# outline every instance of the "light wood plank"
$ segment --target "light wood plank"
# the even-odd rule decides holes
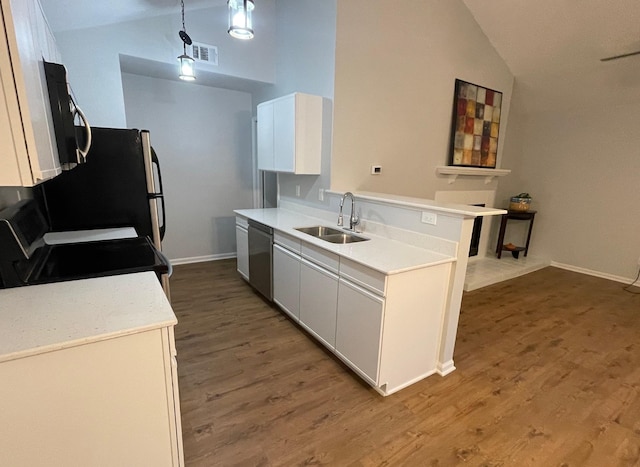
[[[456,371],[444,378],[434,375],[389,397],[380,396],[274,306],[255,294],[236,272],[234,260],[178,266],[171,281],[173,304],[179,323],[176,330],[186,465],[190,466],[373,465],[596,466],[640,466],[640,297],[623,292],[621,284],[554,268],[548,268],[464,295],[455,355]]]

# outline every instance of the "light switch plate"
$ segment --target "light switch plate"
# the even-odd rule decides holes
[[[437,215],[436,213],[428,212],[422,212],[421,222],[424,223],[432,225],[436,225],[437,223]]]

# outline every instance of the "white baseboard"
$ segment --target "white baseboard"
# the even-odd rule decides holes
[[[551,266],[584,274],[589,275],[622,283],[629,284],[635,279],[633,278],[628,278],[620,276],[610,274],[588,269],[575,266],[567,264],[551,261]]]
[[[439,362],[438,361],[436,371],[440,376],[445,376],[449,374],[454,371],[455,371],[456,367],[454,365],[453,359],[443,363]]]
[[[236,258],[236,253],[226,253],[224,254],[220,254],[201,256],[196,257],[178,258],[170,260],[172,265],[179,265],[196,263]]]

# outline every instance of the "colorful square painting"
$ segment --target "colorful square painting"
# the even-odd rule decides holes
[[[496,164],[502,97],[501,92],[456,79],[455,86],[450,147],[450,165],[487,168],[495,168]]]

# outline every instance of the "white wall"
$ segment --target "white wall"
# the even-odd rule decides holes
[[[483,179],[458,181],[452,186],[435,174],[435,166],[448,164],[449,140],[455,78],[461,79],[503,92],[502,117],[499,142],[498,163],[499,168],[509,114],[513,77],[461,0],[425,0],[408,4],[390,0],[371,1],[350,0],[338,3],[337,19],[335,99],[331,187],[339,191],[353,190],[389,193],[432,199],[438,190],[477,190],[496,189],[497,182],[485,186]],[[382,165],[382,175],[370,175],[370,165]]]
[[[182,44],[177,32],[182,28],[179,11],[175,14],[88,29],[57,32],[56,37],[78,103],[94,126],[124,127],[126,123],[119,56],[123,54],[132,57],[138,57],[174,66],[177,72],[177,56],[183,53]],[[185,15],[187,30],[193,40],[219,46],[219,66],[210,70],[218,74],[269,83],[275,79],[275,62],[274,58],[275,32],[265,25],[272,23],[275,10],[274,0],[264,0],[260,5],[259,15],[265,20],[260,24],[256,13],[256,41],[237,41],[227,34],[227,10],[223,7],[218,7],[187,11]]]
[[[560,112],[554,110],[530,115],[518,115],[512,144],[511,134],[505,159],[514,169],[513,177],[500,187],[499,197],[506,201],[508,197],[526,189],[533,197],[532,207],[537,211],[531,246],[531,254],[547,256],[556,262],[624,278],[634,278],[637,272],[640,253],[640,132],[637,125],[640,120],[640,104],[631,102],[626,105],[592,108],[588,107]]]
[[[280,192],[283,196],[295,196],[295,186],[300,184],[301,200],[318,203],[318,188],[328,189],[330,185],[331,157],[331,137],[333,108],[336,26],[336,0],[277,0],[276,5],[276,76],[275,83],[254,95],[255,104],[294,92],[303,92],[324,97],[324,127],[321,176],[279,174]]]
[[[225,90],[123,73],[122,78],[126,108],[127,126],[150,130],[151,142],[160,159],[165,193],[167,217],[167,233],[162,247],[170,259],[208,259],[235,254],[235,220],[233,209],[252,208],[252,161],[250,136],[252,108],[251,95],[243,92]]]

